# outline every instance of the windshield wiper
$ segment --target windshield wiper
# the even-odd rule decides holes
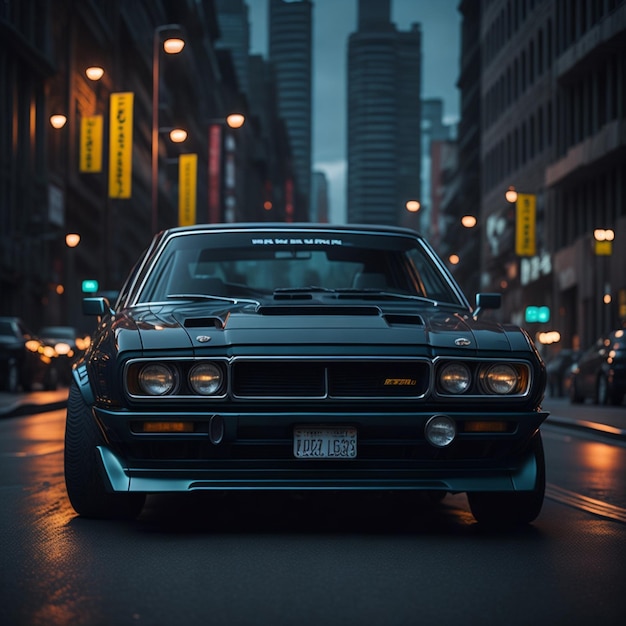
[[[432,304],[434,307],[443,304],[436,300],[422,296],[413,294],[406,294],[395,292],[390,292],[373,288],[343,288],[335,290],[340,295],[346,294],[347,295],[367,295],[369,296],[374,295],[383,297],[403,299],[414,300]]]
[[[253,304],[259,306],[260,306],[260,302],[252,299],[220,296],[208,294],[189,293],[181,293],[179,294],[168,294],[166,299],[181,299],[197,301],[210,300],[230,302],[234,304],[243,303]]]

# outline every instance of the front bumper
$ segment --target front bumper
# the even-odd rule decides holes
[[[441,490],[453,492],[480,491],[528,491],[534,489],[537,473],[536,461],[528,443],[548,414],[544,412],[504,413],[447,413],[458,425],[459,433],[456,440],[447,448],[437,448],[427,443],[424,436],[424,425],[434,412],[404,414],[370,413],[248,413],[244,414],[152,413],[148,416],[142,413],[117,412],[95,409],[95,414],[108,442],[96,449],[106,483],[110,491],[156,493],[213,490]],[[348,460],[306,460],[293,458],[292,450],[294,425],[355,425],[359,434],[357,459]],[[135,425],[147,419],[191,421],[197,425],[194,433],[147,434],[138,432]],[[508,432],[490,433],[466,432],[463,425],[476,420],[504,422],[510,425]],[[217,415],[223,426],[223,435],[219,441],[211,442],[210,423]]]

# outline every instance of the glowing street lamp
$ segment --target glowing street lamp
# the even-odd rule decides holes
[[[86,68],[85,73],[88,79],[93,81],[97,81],[101,79],[105,72],[103,68],[99,66],[91,66]]]
[[[474,227],[477,223],[477,219],[475,216],[471,215],[466,215],[461,218],[461,223],[464,227],[469,229]]]
[[[67,117],[62,114],[53,114],[50,118],[50,123],[55,129],[59,129],[64,127],[67,122]]]
[[[168,54],[179,54],[185,46],[185,41],[179,37],[168,37],[162,41],[162,34],[167,31],[180,31],[181,27],[177,24],[168,24],[156,28],[153,35],[152,98],[152,126],[151,149],[151,193],[152,227],[153,235],[158,229],[158,156],[159,134],[159,95],[160,73],[160,61],[161,49]]]
[[[408,202],[407,200],[405,207],[407,211],[414,213],[418,212],[420,210],[421,206],[420,202],[416,200],[409,200]]]

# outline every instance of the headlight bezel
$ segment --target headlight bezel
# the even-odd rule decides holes
[[[434,392],[437,397],[449,399],[460,398],[480,398],[497,399],[524,398],[528,396],[531,390],[534,370],[529,362],[522,359],[468,358],[436,357],[434,364]],[[472,380],[470,385],[461,393],[453,393],[447,390],[442,381],[442,373],[453,366],[458,366],[462,364],[470,370]],[[509,372],[515,379],[515,383],[510,386],[509,390],[503,393],[499,393],[493,380],[495,373],[505,371],[510,368]]]
[[[219,359],[193,358],[183,357],[171,357],[169,358],[141,358],[131,359],[125,363],[123,370],[123,382],[125,395],[132,401],[151,401],[156,399],[166,401],[223,398],[227,395],[228,379],[228,369],[223,361]],[[175,383],[162,394],[151,394],[147,388],[140,381],[141,374],[151,366],[164,368],[169,371]],[[219,384],[212,393],[203,393],[193,386],[191,378],[194,372],[198,372],[198,368],[210,365],[219,376]]]

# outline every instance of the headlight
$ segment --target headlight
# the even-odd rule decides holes
[[[214,395],[219,391],[222,385],[222,372],[219,367],[212,363],[200,363],[191,368],[188,379],[190,387],[197,393],[201,395]]]
[[[168,366],[161,364],[149,364],[142,367],[139,373],[138,380],[140,387],[147,395],[160,396],[170,394],[175,387],[177,382],[175,372]]]
[[[439,376],[439,383],[441,387],[446,393],[455,394],[462,394],[468,389],[471,383],[471,374],[469,369],[465,364],[458,362],[446,364],[440,371]]]
[[[519,377],[515,368],[508,364],[504,363],[495,364],[488,368],[484,374],[483,381],[488,391],[495,394],[502,395],[509,394],[517,388],[519,383]]]

